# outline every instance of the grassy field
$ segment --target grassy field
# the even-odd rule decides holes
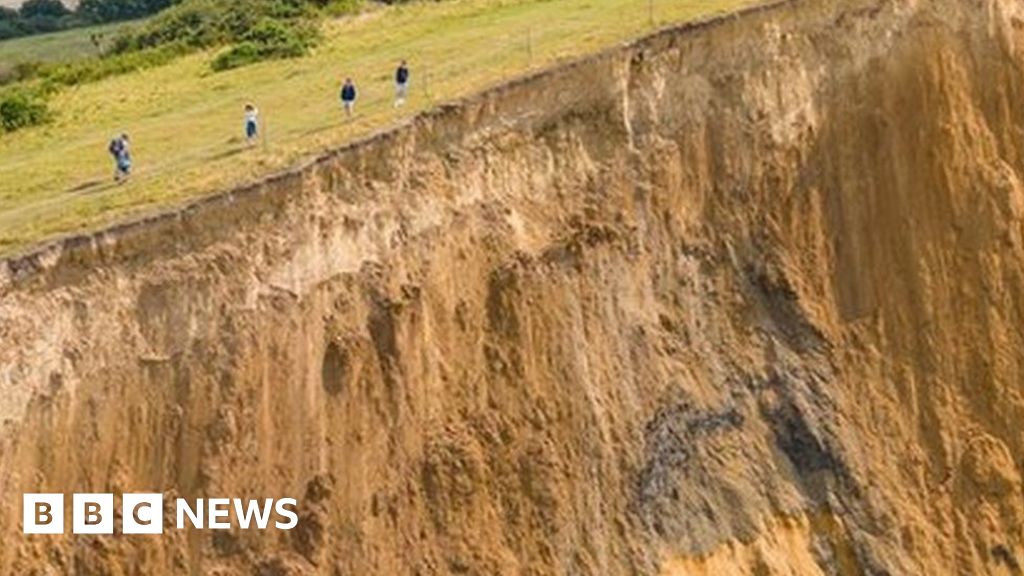
[[[108,40],[112,38],[119,32],[138,23],[116,23],[75,29],[49,34],[32,36],[4,41],[0,41],[0,74],[6,69],[24,62],[65,62],[94,56],[98,54],[98,50],[91,40],[92,34],[97,34]]]
[[[270,62],[224,73],[209,72],[210,52],[189,56],[170,65],[63,91],[52,103],[58,116],[52,124],[0,137],[0,254],[9,254],[48,237],[103,226],[111,221],[233,186],[294,164],[303,158],[388,125],[441,101],[476,91],[559,59],[584,54],[667,24],[751,5],[753,0],[503,0],[454,0],[379,8],[358,16],[325,23],[325,42],[311,56],[298,60]],[[111,136],[126,129],[132,137],[136,174],[130,183],[115,187],[106,147]],[[414,76],[411,101],[397,113],[391,106],[393,69],[400,58],[408,58]],[[250,149],[241,142],[243,104],[256,102],[266,123],[266,142]],[[340,82],[346,75],[355,78],[361,92],[356,118],[343,119],[337,95]]]

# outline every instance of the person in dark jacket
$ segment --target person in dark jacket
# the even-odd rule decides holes
[[[129,137],[126,132],[114,138],[108,146],[108,150],[113,157],[115,162],[115,181],[121,183],[127,180],[131,172],[132,164]]]
[[[357,90],[351,78],[346,78],[341,90],[341,98],[346,115],[351,116],[354,111],[354,107],[357,97]]]
[[[403,105],[408,97],[410,74],[406,61],[402,60],[395,73],[395,98],[394,107],[399,107]]]

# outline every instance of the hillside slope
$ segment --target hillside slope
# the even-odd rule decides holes
[[[0,534],[0,571],[9,573],[284,574],[684,574],[689,575],[1020,574],[1024,555],[1022,392],[1024,301],[1024,155],[1024,6],[1013,0],[793,0],[708,24],[684,26],[443,108],[401,129],[332,153],[292,173],[141,223],[54,245],[0,266]],[[295,532],[171,532],[159,539],[20,536],[20,493],[47,491],[165,491],[173,496],[301,496],[301,525]]]
[[[165,65],[64,89],[49,101],[55,117],[45,125],[0,135],[0,258],[19,252],[43,240],[97,229],[264,178],[269,174],[298,165],[342,144],[403,122],[438,103],[475,93],[559,60],[584,55],[648,33],[667,22],[687,21],[752,5],[755,0],[654,0],[639,11],[635,0],[450,0],[400,3],[390,6],[367,2],[367,11],[354,16],[322,21],[323,40],[308,57],[261,63],[218,73],[210,71],[218,49],[192,54]],[[131,135],[134,165],[131,183],[114,184],[107,143],[123,131]],[[408,59],[413,73],[410,98],[400,110],[393,107],[392,74],[400,59]],[[242,109],[250,101],[260,108],[264,134],[259,146],[247,147],[242,138]],[[11,51],[34,52],[68,36],[49,35],[0,44],[0,61]],[[342,80],[354,77],[360,92],[355,117],[344,117],[338,96]]]

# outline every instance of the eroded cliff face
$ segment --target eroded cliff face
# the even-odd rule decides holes
[[[675,30],[453,105],[258,186],[204,201],[175,214],[50,246],[0,267],[1,565],[4,574],[150,574],[1020,574],[1024,565],[1023,433],[1024,218],[1024,4],[1014,0],[806,0]],[[19,533],[22,492],[165,492],[170,496],[300,497],[302,522],[293,532],[168,532],[161,538],[26,537]]]

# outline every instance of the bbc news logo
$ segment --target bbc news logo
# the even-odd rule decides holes
[[[193,502],[180,498],[175,500],[175,525],[178,530],[191,526],[196,529],[230,529],[232,517],[239,528],[265,530],[271,526],[280,530],[291,530],[298,525],[297,501],[291,498],[254,500],[220,498],[198,499]],[[129,535],[163,534],[164,530],[164,496],[158,493],[123,494],[121,498],[121,533]],[[72,534],[114,535],[115,515],[114,494],[74,494],[72,500]],[[64,494],[23,494],[23,534],[61,534],[65,532],[64,511]]]

